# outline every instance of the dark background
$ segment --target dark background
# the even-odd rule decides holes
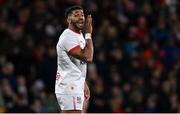
[[[87,108],[87,112],[172,112],[180,112],[180,88],[179,84],[180,78],[180,12],[180,0],[0,0],[0,112],[60,112],[54,93],[54,87],[57,64],[56,51],[56,44],[61,33],[67,26],[64,17],[64,12],[67,7],[74,5],[82,5],[86,14],[91,13],[93,18],[93,39],[95,51],[93,64],[89,64],[87,78],[89,86],[91,90],[91,97]]]

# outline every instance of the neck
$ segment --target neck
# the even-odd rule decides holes
[[[82,31],[72,26],[70,26],[67,28],[74,32],[80,34],[81,32]]]

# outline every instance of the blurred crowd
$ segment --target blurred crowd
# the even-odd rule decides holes
[[[91,97],[87,108],[87,112],[141,112],[149,113],[158,112],[180,112],[180,83],[180,56],[180,0],[92,0],[0,0],[0,112],[60,112],[54,93],[55,76],[57,67],[56,46],[60,33],[68,26],[64,17],[64,11],[68,6],[77,5],[82,5],[86,14],[91,13],[93,18],[93,39],[95,51],[94,56],[94,62],[88,66],[87,82],[91,91]]]

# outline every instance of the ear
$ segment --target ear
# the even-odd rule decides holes
[[[67,22],[70,23],[71,23],[71,16],[68,16],[67,18]]]

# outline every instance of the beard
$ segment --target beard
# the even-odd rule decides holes
[[[75,22],[71,22],[71,26],[72,24],[74,28],[78,30],[82,30],[84,27],[84,23]]]

